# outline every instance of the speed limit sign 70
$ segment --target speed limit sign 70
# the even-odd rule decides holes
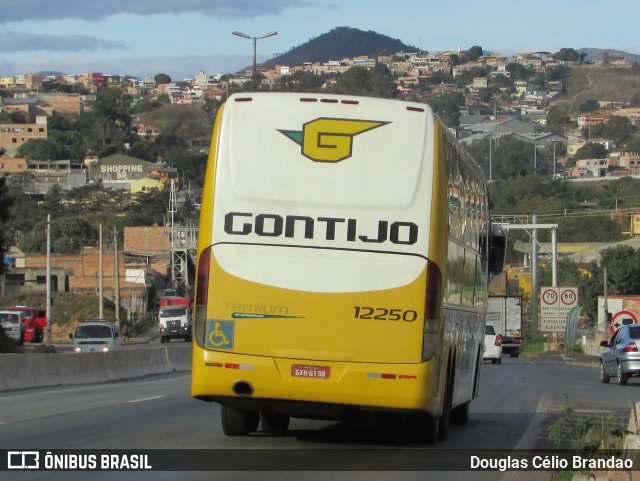
[[[542,291],[542,302],[548,306],[555,306],[558,301],[558,290],[555,288],[548,288]]]

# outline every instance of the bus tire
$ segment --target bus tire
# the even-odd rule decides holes
[[[289,425],[290,421],[290,417],[285,415],[280,414],[271,412],[261,412],[260,417],[261,426],[261,430],[266,433],[279,434],[283,434],[287,432]]]
[[[476,366],[474,375],[474,379],[473,398],[477,397],[479,394],[479,382],[480,368],[482,364],[482,350],[479,346],[477,355]]]
[[[447,381],[443,403],[442,413],[438,421],[438,432],[437,439],[441,441],[445,440],[449,431],[449,426],[452,409],[453,387],[453,373],[452,375],[453,364],[450,363],[450,367],[447,374]]]
[[[469,417],[469,413],[470,401],[468,401],[452,409],[451,414],[451,422],[456,425],[464,425],[468,423]]]
[[[221,406],[221,417],[223,433],[227,436],[246,436],[250,434],[250,432],[257,430],[259,423],[260,417],[258,413],[237,410],[226,406]]]
[[[432,415],[426,412],[421,412],[414,415],[409,421],[411,423],[409,427],[411,436],[415,441],[427,444],[434,444],[439,438],[439,418]]]

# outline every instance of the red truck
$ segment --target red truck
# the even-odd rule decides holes
[[[21,322],[23,326],[21,330],[23,334],[23,342],[40,343],[43,341],[46,327],[46,311],[31,307],[23,306],[12,306],[7,308],[4,310],[19,312],[21,316]]]

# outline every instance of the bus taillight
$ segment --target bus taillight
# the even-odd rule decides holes
[[[201,252],[198,261],[197,275],[195,297],[195,308],[193,320],[194,324],[193,329],[195,341],[200,345],[204,346],[205,331],[207,307],[209,284],[209,275],[211,247],[208,247]]]
[[[425,312],[425,318],[438,319],[440,316],[442,297],[442,277],[440,269],[434,262],[430,261],[428,263],[427,276],[427,286]]]
[[[431,358],[435,353],[438,338],[441,313],[442,293],[442,277],[440,269],[434,262],[428,260],[427,277],[427,285],[425,303],[424,337],[423,342],[423,354],[422,358],[423,362]]]

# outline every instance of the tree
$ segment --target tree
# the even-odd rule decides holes
[[[388,67],[382,63],[377,63],[371,72],[371,77],[369,83],[370,91],[372,96],[380,98],[392,98],[396,96],[397,92],[397,88],[393,80],[392,74]]]
[[[578,286],[583,276],[583,274],[578,265],[568,258],[566,257],[559,257],[557,267],[558,285],[563,286]],[[552,286],[552,264],[549,262],[541,266],[539,273],[539,285],[544,286]]]
[[[441,118],[448,127],[457,127],[459,124],[460,112],[459,107],[465,104],[465,96],[457,91],[456,93],[449,93],[436,98],[428,99],[428,103]]]
[[[316,75],[311,72],[305,71],[298,71],[293,73],[292,78],[294,85],[293,91],[300,92],[312,92],[322,87],[324,81],[323,77]]]
[[[592,217],[583,216],[581,217],[570,217],[558,219],[558,224],[559,240],[562,242],[615,242],[623,239],[620,224],[610,218],[598,218],[595,223]]]
[[[521,64],[513,62],[510,62],[505,68],[510,74],[510,78],[515,81],[516,80],[525,80],[529,78],[531,72],[525,67]]]
[[[640,138],[633,138],[626,143],[626,150],[630,152],[640,152]]]
[[[163,73],[159,73],[154,76],[154,81],[156,85],[167,84],[171,83],[172,81],[171,77],[168,75]]]
[[[570,69],[564,66],[559,66],[554,68],[549,68],[546,72],[546,78],[547,82],[552,81],[564,81],[569,77],[570,73]]]
[[[390,98],[395,95],[396,89],[389,69],[383,64],[377,64],[375,68],[371,71],[362,67],[352,67],[338,77],[337,84],[338,92],[351,95],[359,95]]]
[[[571,121],[569,116],[567,112],[562,108],[557,106],[553,106],[549,108],[547,116],[547,127],[550,132],[557,134],[562,134],[565,128],[571,127]]]
[[[608,155],[608,151],[602,144],[590,142],[578,149],[574,157],[574,160],[589,159],[604,159]]]
[[[555,55],[555,59],[562,61],[568,61],[575,62],[581,60],[581,56],[575,49],[571,48],[561,48]]]
[[[591,126],[591,136],[594,137],[613,139],[616,144],[622,144],[633,138],[633,136],[637,129],[628,117],[614,115],[609,118],[608,122]],[[588,128],[584,128],[582,133],[588,135]]]
[[[600,107],[598,101],[593,99],[589,99],[589,100],[584,101],[579,107],[580,112],[585,113],[593,112],[598,111]]]
[[[640,252],[630,246],[618,246],[602,250],[600,262],[592,261],[589,267],[589,277],[583,277],[579,286],[581,294],[579,304],[593,325],[597,319],[597,297],[604,294],[604,266],[607,270],[607,286],[609,294],[618,295],[630,295],[640,293],[640,277],[636,275],[640,268]]]
[[[474,61],[481,57],[482,57],[484,52],[482,47],[475,45],[477,46],[472,46],[468,51],[468,52],[470,59]]]
[[[19,156],[31,160],[47,161],[56,160],[60,160],[68,158],[68,153],[60,144],[44,139],[32,139],[19,146],[17,151]]]

